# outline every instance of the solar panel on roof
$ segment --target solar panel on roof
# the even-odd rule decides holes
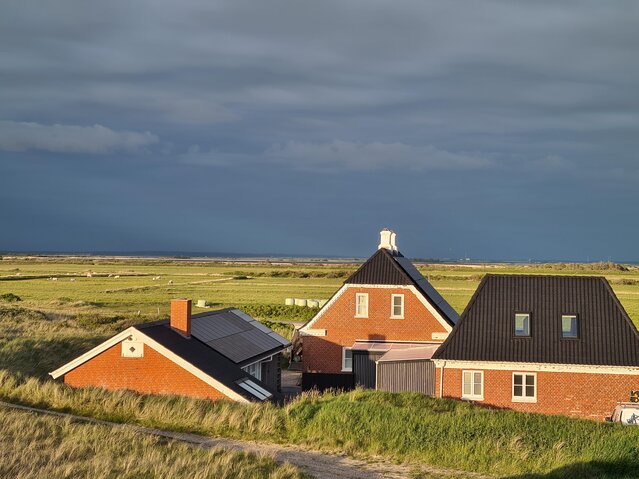
[[[289,346],[290,342],[275,333],[265,326],[239,310],[232,309],[214,312],[192,318],[191,331],[192,336],[206,344],[238,364],[280,348]]]
[[[395,259],[411,278],[429,298],[453,323],[457,322],[459,317],[458,314],[441,295],[430,283],[416,268],[411,261],[404,257],[397,257]]]

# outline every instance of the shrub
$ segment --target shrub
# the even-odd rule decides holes
[[[119,315],[109,316],[96,313],[84,313],[76,315],[77,324],[86,328],[94,328],[106,325],[111,325],[118,322],[122,321],[126,319],[126,317]]]
[[[316,314],[317,310],[301,306],[291,306],[279,304],[245,304],[237,307],[257,319],[267,319],[306,321],[310,319]]]
[[[22,299],[18,296],[12,293],[5,293],[0,295],[0,300],[6,302],[20,302]]]

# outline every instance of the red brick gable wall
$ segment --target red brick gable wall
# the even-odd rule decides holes
[[[326,336],[302,336],[304,371],[335,373],[341,372],[342,362],[342,347],[351,347],[355,340],[416,341],[443,342],[443,339],[433,340],[432,333],[448,334],[446,329],[411,290],[407,288],[371,288],[351,286],[346,289],[323,313],[310,329],[326,329]],[[404,319],[391,319],[391,294],[404,294]],[[355,318],[356,293],[369,293],[368,311],[368,318]]]
[[[512,402],[512,374],[518,370],[484,370],[484,401],[476,401],[477,404],[520,411],[563,415],[598,420],[603,420],[610,415],[618,402],[628,402],[631,390],[639,388],[639,376],[632,375],[537,371],[537,403]],[[443,397],[460,399],[462,394],[462,369],[444,368]],[[436,368],[435,394],[439,398],[440,390],[440,368]],[[482,371],[481,364],[474,368],[465,369]]]
[[[76,387],[96,386],[111,390],[129,389],[143,393],[160,394],[174,394],[209,399],[228,399],[225,395],[190,373],[150,347],[145,343],[144,348],[144,358],[126,358],[121,356],[121,343],[118,343],[64,375],[64,383]]]

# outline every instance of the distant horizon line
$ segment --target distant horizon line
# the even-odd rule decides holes
[[[367,256],[350,256],[307,254],[257,253],[217,252],[171,251],[154,250],[146,251],[120,251],[98,250],[94,251],[24,250],[0,250],[0,256],[14,255],[25,256],[99,256],[153,258],[191,259],[205,258],[218,259],[283,259],[296,260],[311,259],[318,260],[322,259],[331,260],[365,260]],[[441,258],[417,256],[408,256],[408,258],[416,261],[442,263],[450,262],[463,264],[482,263],[512,263],[525,264],[554,263],[580,263],[593,264],[607,262],[622,264],[639,264],[639,260],[621,260],[603,259],[591,260],[590,258],[583,260],[547,259],[502,259],[480,258]]]

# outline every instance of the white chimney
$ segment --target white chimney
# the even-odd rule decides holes
[[[377,249],[381,249],[383,248],[388,250],[392,253],[398,252],[396,244],[396,233],[388,228],[384,228],[380,233],[380,243]]]

